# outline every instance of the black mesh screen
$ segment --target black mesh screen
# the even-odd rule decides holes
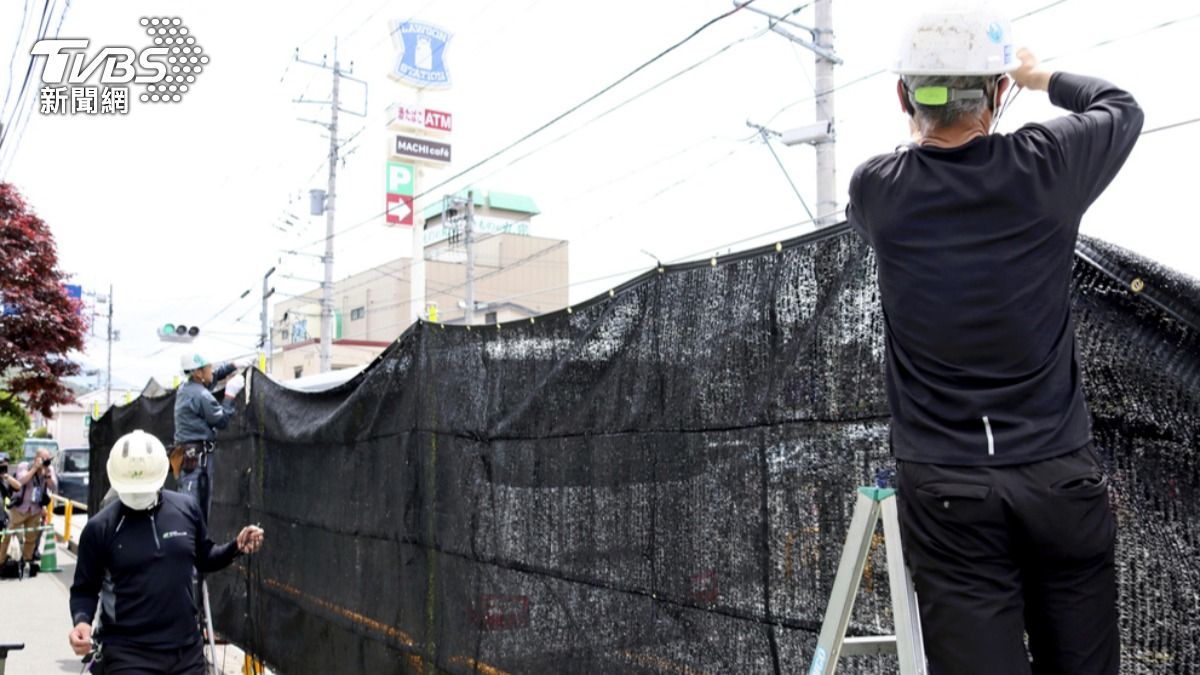
[[[285,673],[793,673],[806,671],[851,513],[855,489],[889,464],[887,407],[882,382],[882,324],[871,251],[845,225],[746,254],[653,271],[580,306],[531,321],[468,329],[425,323],[410,329],[361,375],[335,390],[311,395],[285,389],[256,373],[241,400],[243,411],[219,444],[213,530],[224,538],[249,521],[267,529],[266,549],[212,579],[218,630]],[[1080,351],[1098,444],[1113,473],[1113,499],[1118,511],[1123,673],[1191,673],[1200,669],[1200,581],[1196,451],[1200,411],[1200,285],[1114,247],[1086,238],[1078,247],[1073,290]],[[882,545],[870,560],[851,630],[860,633],[891,632]],[[134,421],[165,431],[170,420],[123,415],[118,408],[93,429],[94,473],[103,463],[104,448]],[[863,657],[843,663],[843,672],[895,672],[892,661]]]

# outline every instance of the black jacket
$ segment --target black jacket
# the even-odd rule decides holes
[[[98,603],[101,607],[101,619],[95,637],[103,643],[129,644],[162,649],[182,648],[193,644],[199,637],[198,617],[192,595],[192,567],[203,573],[215,572],[229,565],[238,554],[235,541],[218,546],[208,539],[205,523],[195,498],[163,490],[158,506],[146,511],[133,511],[117,501],[104,508],[87,523],[81,535],[74,581],[70,594],[70,610],[73,623],[92,623]]]
[[[876,254],[885,333],[886,372],[893,453],[902,460],[953,465],[1004,465],[1037,461],[1074,451],[1090,441],[1090,417],[1083,397],[1069,297],[1073,253],[1082,215],[1119,171],[1139,136],[1144,115],[1131,95],[1103,80],[1057,72],[1049,83],[1050,102],[1074,113],[1012,132],[981,137],[955,148],[914,146],[868,160],[856,170],[850,184],[849,223],[870,242]]]

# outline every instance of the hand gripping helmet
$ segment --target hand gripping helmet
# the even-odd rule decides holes
[[[1004,74],[1013,71],[1020,65],[1015,55],[1010,21],[985,2],[960,0],[956,2],[943,2],[933,11],[927,11],[918,16],[903,34],[898,56],[891,70],[901,75],[983,76]]]
[[[154,494],[163,486],[169,469],[169,461],[164,445],[153,435],[140,430],[136,430],[121,437],[114,445],[109,456],[106,467],[109,480],[113,490],[122,496],[129,494]]]
[[[180,360],[181,368],[184,374],[190,373],[192,371],[202,368],[212,363],[198,353],[187,353],[182,355]]]

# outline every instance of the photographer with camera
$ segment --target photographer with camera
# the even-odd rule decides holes
[[[8,511],[8,527],[13,530],[24,528],[22,556],[21,564],[28,567],[29,576],[35,576],[38,571],[37,565],[33,563],[34,554],[41,540],[39,527],[45,518],[45,509],[51,502],[50,493],[57,489],[57,482],[51,464],[52,459],[49,450],[40,448],[31,462],[22,462],[18,467],[15,478],[15,488],[20,492],[12,499],[12,505]],[[6,562],[8,556],[7,552],[11,535],[5,535],[0,543],[0,567]]]
[[[20,484],[9,473],[9,458],[7,453],[0,452],[0,530],[7,529],[8,521],[7,504],[7,500],[19,492],[21,488]]]

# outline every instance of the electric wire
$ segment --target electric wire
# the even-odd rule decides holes
[[[680,77],[706,64],[729,50],[733,47],[748,41],[759,38],[769,32],[769,28],[760,30],[729,43],[700,60],[693,63],[631,96],[584,122],[579,126],[560,135],[545,144],[516,157],[487,174],[474,180],[475,183],[479,183],[548,148],[560,142],[624,107]]]
[[[0,176],[4,176],[11,167],[22,142],[29,118],[32,114],[33,108],[36,107],[37,102],[36,98],[32,104],[27,106],[24,121],[21,125],[21,129],[12,146],[11,151],[8,155],[7,167],[0,171]],[[61,29],[67,13],[71,6],[71,0],[66,0],[55,29],[54,38],[57,38],[61,33]],[[0,154],[7,152],[10,148],[0,148]],[[47,32],[43,31],[42,36],[44,38]],[[50,22],[47,21],[46,28],[47,30]],[[16,113],[20,112],[18,107]],[[4,165],[1,161],[0,165]]]
[[[2,118],[7,110],[14,80],[13,75],[13,67],[17,60],[17,54],[21,45],[28,17],[30,4],[33,0],[24,0],[22,7],[22,14],[9,64],[8,65],[8,80],[2,105],[0,105],[0,118]]]
[[[604,218],[579,229],[577,233],[582,234],[613,220],[623,213],[647,204],[669,191],[692,180],[745,149],[748,145],[740,145],[694,172],[663,187],[635,204],[629,205]],[[476,278],[476,281],[532,262],[550,251],[568,243],[566,239],[560,243],[539,251],[531,255]],[[399,275],[416,264],[411,259],[393,272],[381,265],[364,273],[373,272],[379,275],[392,277],[398,280],[405,280]],[[379,281],[378,277],[369,278],[350,286],[338,288],[342,292],[352,290]],[[412,300],[375,308],[375,312],[410,304]],[[434,292],[446,293],[463,288],[466,282]],[[743,144],[753,139],[756,133],[739,140]],[[486,238],[476,242],[486,241]]]
[[[1081,48],[1051,56],[1041,61],[1048,62],[1073,56],[1129,39],[1141,36],[1165,28],[1200,18],[1199,12],[1165,21],[1133,32],[1109,38]]]
[[[874,78],[889,71],[885,69],[879,69],[859,76],[821,92],[816,92],[812,95],[807,96],[787,104],[778,110],[767,119],[763,126],[768,126],[783,113],[798,105],[844,89]],[[1055,1],[1039,7],[1016,17],[1011,21],[1016,22],[1038,14],[1053,7],[1064,3],[1069,0],[1055,0]]]
[[[20,139],[23,134],[33,107],[26,104],[26,94],[31,90],[27,87],[32,77],[33,69],[36,60],[31,54],[21,88],[17,97],[10,123],[0,130],[0,166],[6,167],[0,171],[0,176],[6,175],[7,169],[15,158],[15,149],[19,144]],[[45,38],[47,34],[54,9],[57,5],[57,0],[51,5],[50,0],[46,0],[43,9],[42,15],[38,22],[37,41]],[[21,129],[11,143],[7,143],[10,134],[15,126]],[[38,100],[34,99],[32,104],[36,105]],[[61,28],[61,18],[58,26]],[[22,113],[24,117],[22,122]]]
[[[1148,129],[1144,129],[1141,133],[1142,136],[1162,131],[1181,127],[1200,122],[1200,117],[1193,118]]]
[[[608,85],[531,131],[452,176],[414,196],[414,202],[433,193],[444,186],[492,160],[543,131],[619,85],[691,40],[716,23],[732,15],[756,0],[747,0],[731,10],[709,20],[680,41],[673,44]],[[703,64],[737,44],[764,34],[765,29],[726,45],[715,53],[638,93],[624,102],[601,113],[583,126],[610,114],[623,105],[633,101],[661,86]],[[384,210],[334,233],[335,238],[369,224],[386,214]],[[328,235],[297,247],[301,249],[323,244],[327,240]],[[507,167],[545,148],[547,145],[515,159],[503,168]],[[577,129],[562,135],[560,139],[575,133]]]
[[[14,122],[18,122],[22,111],[22,104],[32,73],[36,58],[31,54],[28,58],[28,63],[14,107],[14,112],[8,123],[0,132],[0,149],[2,149]],[[45,31],[48,27],[49,12],[53,11],[49,0],[45,0],[35,33],[38,41],[45,37]],[[23,13],[22,22],[22,30],[17,39],[17,44],[14,48],[14,57],[19,48],[26,18]],[[12,63],[10,63],[10,78],[9,87],[6,91],[5,100],[6,109],[9,96],[8,92],[12,85],[11,73]]]
[[[1185,17],[1169,21],[1130,35],[1103,41],[1096,44],[1089,48],[1099,47],[1104,45],[1109,44],[1120,39],[1123,39],[1161,28],[1183,21],[1185,21],[1196,16],[1200,16],[1200,14],[1191,16]],[[873,73],[869,73],[860,77],[855,80],[848,82],[844,83],[838,87],[831,89],[830,92],[845,87],[850,86],[856,83],[885,72],[881,70]],[[1058,1],[1034,10],[1018,17],[1013,20],[1019,20],[1028,17],[1062,3],[1067,0],[1058,0]],[[1196,121],[1200,121],[1200,117],[1196,120],[1189,120],[1178,123],[1173,124],[1158,128],[1147,130],[1142,133],[1153,133],[1153,132],[1168,128],[1172,128],[1177,126],[1181,126],[1192,123]],[[1016,94],[1011,91],[1009,93],[1009,98],[1007,98],[1001,108],[1001,113],[1006,110],[1008,106],[1015,98]],[[741,240],[738,240],[738,242],[733,242],[734,244],[754,238],[766,235],[779,230],[774,230],[752,236],[754,237]],[[806,223],[802,222],[779,229],[790,229]],[[513,162],[518,161],[525,157],[524,155]],[[432,191],[432,189],[427,191],[422,194],[427,194]],[[369,220],[373,220],[379,216],[374,216]],[[1065,55],[1059,55],[1059,57],[1051,57],[1054,58],[1058,58]],[[452,178],[442,183],[448,182],[454,178]],[[344,232],[349,230],[351,228],[347,228]],[[320,242],[324,242],[324,239],[321,239]],[[528,153],[527,156],[534,153]],[[540,147],[539,149],[534,151],[535,152],[541,149]],[[569,133],[575,133],[573,131]],[[467,169],[468,172],[471,169]],[[580,283],[586,283],[585,281]],[[495,171],[493,174],[488,175],[494,175]],[[462,175],[461,173],[458,175]]]
[[[626,81],[690,41],[713,25],[735,14],[745,7],[751,4],[756,0],[746,0],[729,10],[707,21],[688,35],[665,49],[608,85],[507,145],[477,161],[473,164],[417,195],[414,199],[430,194],[479,167],[545,130]]]

